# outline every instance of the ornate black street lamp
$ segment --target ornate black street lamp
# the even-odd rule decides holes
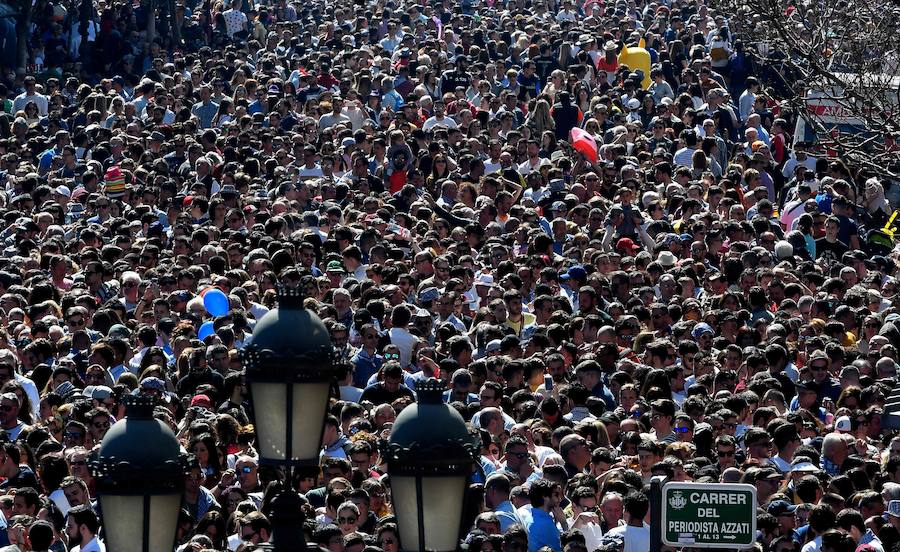
[[[403,550],[422,552],[449,552],[457,549],[467,482],[480,449],[478,441],[468,432],[465,422],[458,412],[443,402],[442,395],[446,385],[436,379],[432,378],[416,385],[418,402],[405,408],[396,418],[385,453],[387,462],[392,498]]]
[[[260,319],[241,353],[241,357],[252,403],[260,462],[283,467],[286,471],[284,489],[273,501],[271,546],[275,551],[304,550],[302,500],[292,485],[292,467],[318,465],[330,390],[334,378],[333,363],[333,347],[326,327],[316,314],[304,308],[301,290],[294,288],[280,287],[278,293],[278,306]]]
[[[144,395],[128,395],[122,400],[126,407],[126,417],[112,426],[104,436],[97,459],[90,463],[96,481],[106,546],[110,552],[170,552],[173,548],[183,492],[186,463],[175,435],[167,425],[152,416],[156,398]]]

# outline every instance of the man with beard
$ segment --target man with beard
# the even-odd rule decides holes
[[[69,545],[74,545],[70,552],[106,552],[105,545],[97,539],[97,534],[99,527],[99,520],[97,514],[87,505],[73,507],[69,512],[67,518],[66,529]]]

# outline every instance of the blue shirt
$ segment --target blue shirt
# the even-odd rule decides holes
[[[63,149],[54,147],[49,149],[45,151],[40,155],[39,162],[39,172],[42,174],[47,172],[51,167],[53,155],[61,155]]]
[[[528,536],[528,548],[529,552],[536,552],[544,546],[548,546],[556,552],[562,552],[560,533],[553,519],[549,513],[539,508],[535,508],[527,506],[518,510],[519,516]]]
[[[494,512],[498,519],[500,524],[501,532],[504,533],[514,524],[521,524],[521,521],[514,507],[510,501],[506,501],[497,506]]]
[[[353,377],[353,385],[360,388],[366,388],[370,378],[379,370],[383,363],[383,357],[377,354],[371,355],[364,350],[366,349],[361,349],[352,357],[351,361],[355,369]]]

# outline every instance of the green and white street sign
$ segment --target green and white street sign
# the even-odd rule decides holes
[[[752,546],[756,539],[756,512],[757,506],[756,487],[747,484],[703,483],[666,483],[662,489],[662,541],[669,546],[685,546],[707,548],[740,548]]]

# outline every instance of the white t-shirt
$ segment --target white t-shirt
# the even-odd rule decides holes
[[[458,128],[456,121],[449,117],[445,116],[438,120],[438,117],[432,116],[423,123],[422,129],[426,131],[430,130],[438,126],[444,126],[449,129],[454,129]]]
[[[297,170],[298,176],[300,180],[305,180],[317,178],[321,178],[323,174],[321,167],[317,164],[312,168],[308,168],[304,165]]]
[[[247,16],[239,10],[231,9],[224,12],[223,16],[225,20],[226,28],[226,32],[229,38],[233,37],[237,33],[247,28]]]
[[[391,343],[397,346],[400,352],[400,360],[401,366],[405,368],[410,365],[411,359],[412,349],[419,339],[406,330],[401,328],[392,328],[389,332],[389,336]]]
[[[782,213],[781,214],[781,221],[785,226],[787,228],[792,228],[793,221],[805,212],[803,206],[806,201],[800,200],[796,200],[786,204]]]

